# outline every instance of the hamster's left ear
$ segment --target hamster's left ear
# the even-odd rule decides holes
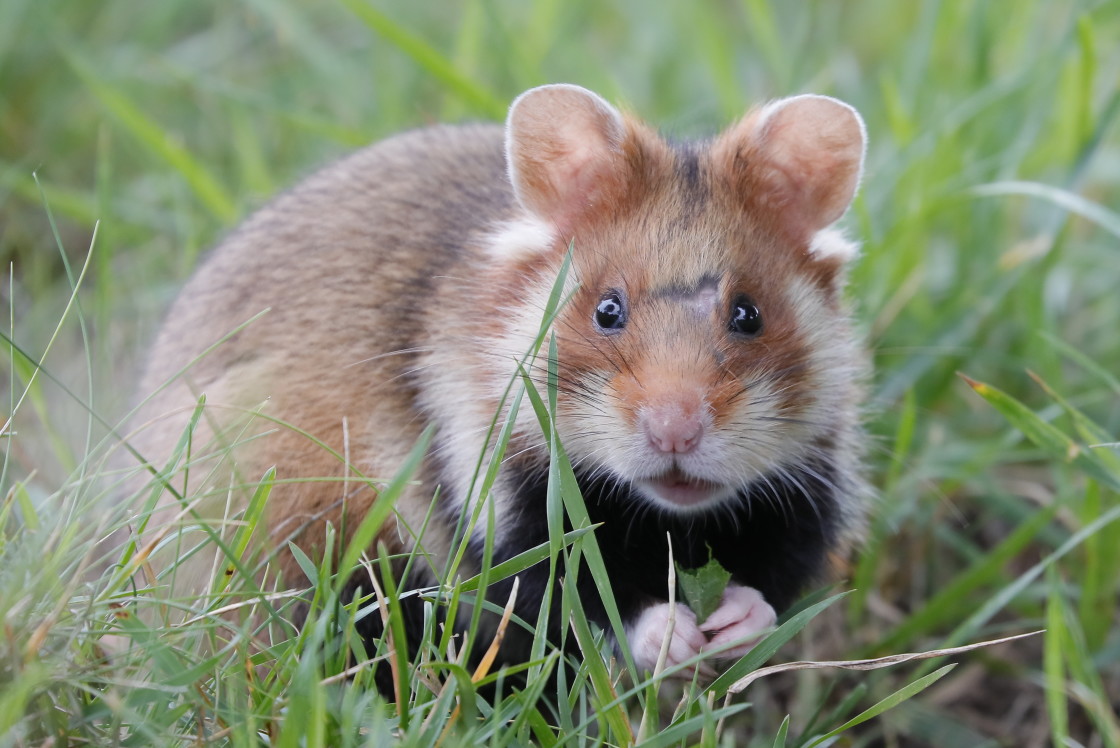
[[[713,146],[714,162],[727,176],[744,201],[744,208],[767,220],[776,229],[798,242],[811,243],[818,233],[839,219],[853,201],[862,173],[866,141],[864,123],[854,108],[836,99],[817,95],[803,95],[776,101],[749,115],[720,137]]]

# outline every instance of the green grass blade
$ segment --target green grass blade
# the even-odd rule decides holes
[[[1036,198],[1050,203],[1064,210],[1093,222],[1116,238],[1120,238],[1120,215],[1071,191],[1057,187],[1036,182],[1014,181],[1004,181],[974,187],[972,193],[978,196],[989,197],[1023,196]]]
[[[578,592],[575,587],[576,579],[574,574],[569,573],[564,580],[569,601],[574,602],[570,623],[583,656],[582,661],[588,672],[595,696],[599,705],[597,710],[604,719],[610,730],[608,738],[613,744],[625,746],[633,745],[635,736],[632,731],[627,713],[622,704],[618,702],[608,669],[600,653],[600,649],[590,629],[587,619],[578,603]]]
[[[705,726],[719,720],[728,719],[750,708],[750,704],[734,704],[714,710],[706,714],[702,714],[669,726],[640,744],[642,748],[663,748],[674,745],[694,745],[692,740],[701,733]]]
[[[851,593],[841,592],[800,611],[781,624],[722,674],[705,690],[709,693],[714,693],[717,699],[723,698],[736,682],[751,672],[757,669],[806,626],[814,618],[832,605]]]
[[[1097,453],[1080,445],[1053,425],[1045,421],[1015,398],[990,385],[964,377],[973,390],[993,406],[1013,425],[1038,446],[1048,451],[1054,458],[1073,464],[1088,475],[1114,490],[1120,490],[1120,475],[1113,474]]]
[[[1047,395],[1057,403],[1069,417],[1073,423],[1075,431],[1080,439],[1087,444],[1104,468],[1120,480],[1120,455],[1106,449],[1093,449],[1093,445],[1114,442],[1112,435],[1096,423],[1058,392],[1039,376],[1029,372],[1036,383],[1045,391]]]
[[[45,666],[35,663],[31,663],[19,671],[18,676],[0,687],[0,735],[16,735],[16,727],[28,717],[27,707],[35,694],[49,683],[49,673]]]
[[[883,636],[874,645],[875,651],[892,651],[921,636],[930,634],[939,626],[956,619],[967,611],[960,602],[968,600],[974,591],[998,584],[1007,564],[1018,555],[1050,525],[1061,507],[1057,504],[1052,504],[1037,511],[1025,520],[993,549],[979,557],[969,567],[927,600],[923,606],[909,616],[891,631]]]
[[[337,596],[349,579],[349,574],[357,567],[359,559],[374,545],[373,541],[379,531],[394,510],[396,501],[405,487],[412,479],[426,455],[434,431],[433,427],[427,427],[408,454],[395,476],[386,487],[378,492],[378,496],[355,529],[340,559],[337,569],[339,574],[334,583],[334,592]]]
[[[1062,612],[1062,598],[1056,573],[1052,566],[1047,573],[1048,586],[1049,590],[1046,607],[1046,631],[1044,636],[1043,659],[1043,668],[1047,709],[1049,718],[1052,746],[1066,746],[1069,738],[1069,717],[1066,693],[1066,677],[1062,642],[1066,637],[1065,621]]]
[[[504,118],[508,102],[496,96],[480,84],[461,74],[452,62],[420,37],[410,32],[386,14],[376,9],[366,0],[342,0],[342,4],[370,28],[398,48],[445,86],[448,91],[464,99],[487,116],[497,119]]]
[[[823,744],[830,739],[881,714],[918,694],[946,675],[954,668],[956,664],[949,664],[932,673],[926,675],[900,689],[842,725],[810,743],[809,748]]]
[[[378,543],[378,560],[380,564],[380,577],[384,595],[383,602],[388,610],[389,622],[389,631],[391,631],[393,652],[397,663],[397,673],[400,698],[396,703],[402,729],[407,730],[410,722],[411,706],[411,669],[409,648],[399,591],[396,584],[388,555],[384,545]]]
[[[773,742],[772,748],[786,748],[786,744],[789,728],[790,720],[790,716],[787,714],[781,724]]]
[[[258,483],[248,503],[237,531],[231,543],[233,553],[239,558],[243,557],[249,548],[250,540],[257,529],[263,525],[265,506],[272,489],[276,473],[275,466],[267,470]],[[234,571],[232,567],[227,567],[225,578],[231,577]]]
[[[495,582],[514,576],[519,573],[538,563],[548,560],[553,551],[552,543],[544,543],[522,552],[507,560],[490,567],[488,580]],[[562,535],[561,548],[567,548],[573,545],[581,538],[593,532],[594,526],[571,531]],[[461,592],[468,592],[477,591],[481,586],[479,574],[458,584],[457,589]]]
[[[49,179],[14,165],[0,164],[0,184],[26,200],[37,201],[43,194],[57,215],[83,225],[92,226],[98,219],[101,214],[96,201],[86,190],[70,188],[53,182]]]
[[[978,630],[1020,594],[1052,565],[1083,544],[1087,538],[1120,519],[1120,505],[1117,505],[1077,531],[1057,548],[1010,583],[1000,588],[971,615],[954,629],[941,646],[951,647],[964,640]]]
[[[66,56],[71,66],[110,114],[136,139],[183,176],[197,198],[215,216],[225,223],[232,223],[238,214],[237,202],[221,185],[220,181],[185,147],[181,145],[140,106],[119,89],[113,87],[99,78],[93,65],[72,51]]]
[[[1041,336],[1048,344],[1082,368],[1091,373],[1110,388],[1114,394],[1120,396],[1120,378],[1115,373],[1088,356],[1082,351],[1065,341],[1049,333],[1045,333]]]

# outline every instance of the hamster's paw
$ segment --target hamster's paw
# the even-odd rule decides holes
[[[645,609],[634,624],[627,631],[630,648],[639,672],[652,673],[655,668],[669,624],[671,609],[670,603],[661,603]],[[683,604],[675,604],[675,621],[665,664],[666,668],[675,666],[698,655],[701,649],[708,644],[708,638],[698,626],[694,612]],[[711,666],[701,661],[697,667],[701,677],[715,677]],[[694,668],[686,668],[675,674],[677,678],[692,679]]]
[[[707,647],[711,649],[735,642],[740,644],[718,654],[720,659],[736,659],[743,656],[762,638],[760,634],[774,625],[777,618],[775,610],[756,589],[730,583],[726,588],[720,606],[697,628],[708,638]]]

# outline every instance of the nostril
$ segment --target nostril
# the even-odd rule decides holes
[[[703,420],[696,411],[686,412],[678,406],[670,406],[649,409],[643,419],[643,426],[649,442],[656,450],[666,453],[686,453],[695,449],[702,439],[704,428]]]

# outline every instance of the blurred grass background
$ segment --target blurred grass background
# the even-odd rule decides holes
[[[932,690],[884,715],[861,740],[876,745],[1120,745],[1119,523],[1110,521],[1077,535],[1118,505],[1114,444],[1120,432],[1120,3],[974,0],[661,3],[577,0],[393,3],[374,0],[72,3],[7,0],[0,7],[0,257],[7,272],[0,298],[11,319],[5,333],[36,360],[42,355],[71,293],[69,277],[91,257],[79,299],[85,324],[64,325],[42,367],[77,394],[77,400],[43,377],[27,390],[32,370],[18,355],[0,356],[2,401],[10,405],[29,392],[5,436],[1,516],[9,549],[31,532],[15,520],[17,495],[44,502],[87,460],[87,405],[111,421],[123,413],[134,371],[160,314],[207,246],[270,196],[331,158],[392,132],[433,122],[502,118],[509,100],[529,86],[562,80],[587,86],[677,137],[713,134],[760,100],[802,92],[827,93],[854,104],[867,120],[870,148],[862,192],[846,223],[865,243],[850,289],[875,354],[877,371],[870,411],[872,475],[883,496],[867,551],[853,562],[843,620],[800,643],[793,656],[887,654],[1048,626],[1045,638],[977,654]],[[867,705],[916,673],[839,674],[798,675],[791,725],[804,725],[824,690],[866,688]],[[1035,413],[995,408],[957,376],[958,371],[993,385]],[[1023,436],[1048,424],[1070,442]],[[1072,444],[1101,464],[1102,475],[1074,459]],[[777,689],[747,694],[759,704],[780,703]]]

